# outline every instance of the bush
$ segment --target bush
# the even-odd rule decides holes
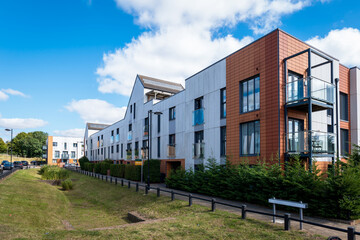
[[[89,162],[89,159],[85,156],[84,156],[80,158],[79,161],[80,166],[81,170],[85,170],[85,163]]]
[[[69,179],[65,179],[67,180],[62,181],[61,185],[62,185],[63,190],[69,190],[73,189],[73,182]]]
[[[89,162],[85,162],[87,163],[84,163],[84,170],[91,172],[93,172],[94,167],[94,163]]]
[[[100,164],[100,169],[101,167],[100,173],[104,175],[107,175],[107,170],[111,169],[110,168],[111,163],[110,165],[110,163],[106,161],[102,161]]]
[[[161,176],[160,169],[160,165],[161,161],[160,160],[156,160],[152,159],[151,161],[150,159],[150,182],[155,183],[159,183],[160,181]],[[148,164],[148,160],[144,161],[143,171],[144,173],[144,180],[147,181]]]
[[[141,179],[141,166],[129,165],[124,165],[125,167],[125,179],[131,180],[134,181],[140,181]]]
[[[61,168],[57,166],[44,166],[39,170],[39,173],[42,177],[42,179],[47,180],[63,180],[69,178],[69,171],[65,169]]]
[[[126,165],[120,164],[111,164],[110,167],[110,175],[115,177],[124,178],[125,166]]]
[[[101,163],[95,163],[94,165],[94,169],[95,173],[96,173],[100,174],[101,172]]]

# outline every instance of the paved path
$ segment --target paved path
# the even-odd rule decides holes
[[[347,234],[342,232],[332,230],[303,223],[303,231],[313,234],[321,235],[326,237],[333,236],[337,236],[344,240],[347,239]],[[216,197],[213,197],[218,201],[224,202],[230,204],[240,206],[244,204],[247,206],[247,209],[264,212],[272,213],[272,209],[266,207],[248,203],[228,200]],[[351,225],[324,219],[305,216],[304,220],[310,221],[339,228],[346,229]],[[247,217],[254,219],[272,223],[272,216],[268,216],[247,212]],[[241,209],[226,206],[218,204],[216,204],[216,209],[223,210],[237,214],[241,216]],[[184,194],[188,195],[188,192],[167,188],[165,184],[151,184],[151,187],[159,188]],[[211,202],[204,201],[196,199],[193,199],[193,203],[209,207],[209,211],[211,208]],[[299,223],[291,220],[291,230],[299,230]],[[212,197],[207,196],[202,194],[192,193],[193,196],[199,197],[211,200]],[[174,197],[181,200],[188,201],[188,197],[177,195]],[[283,219],[276,219],[276,224],[283,227]],[[291,211],[291,218],[299,218],[299,214]],[[161,195],[171,197],[171,193],[161,191]],[[279,210],[275,213],[279,215],[284,215],[286,212]],[[127,187],[128,180],[124,179],[124,187]],[[148,192],[156,194],[156,189],[152,189]],[[359,232],[360,228],[360,224],[354,226]],[[139,186],[140,191],[144,191],[144,187]],[[118,184],[120,184],[121,178],[117,178]],[[115,180],[115,177],[112,177],[113,179],[112,183],[114,184]],[[135,188],[133,183],[130,188]],[[108,177],[108,181],[110,184],[110,177]],[[306,209],[304,211],[306,214]],[[136,182],[131,181],[132,183]],[[104,180],[105,182],[105,175]]]

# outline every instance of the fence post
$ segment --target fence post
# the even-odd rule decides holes
[[[106,176],[106,183],[108,180],[108,176]]]
[[[103,180],[103,175],[101,175],[101,180]]]
[[[347,232],[347,239],[350,240],[355,240],[356,238],[355,232],[355,228],[353,227],[348,227]]]
[[[216,199],[212,198],[211,203],[211,211],[214,212],[216,208]]]
[[[110,183],[112,183],[112,175],[110,178]]]
[[[115,185],[117,185],[117,178],[115,178]]]
[[[131,183],[129,179],[128,184],[128,188],[130,188],[130,185]]]
[[[290,230],[290,219],[291,215],[289,213],[285,213],[284,218],[284,230],[286,231]]]
[[[121,181],[121,186],[124,186],[124,182],[122,178]]]
[[[160,197],[160,188],[158,186],[157,191],[157,197]]]
[[[175,197],[174,191],[172,189],[171,194],[171,201],[174,201]]]
[[[241,207],[242,211],[242,219],[246,219],[246,205],[242,205]]]
[[[189,194],[188,198],[189,196],[189,206],[192,206],[192,194]]]
[[[136,183],[136,192],[140,191],[139,190],[139,183]]]
[[[145,189],[145,193],[147,196],[148,192],[148,186],[146,184]]]

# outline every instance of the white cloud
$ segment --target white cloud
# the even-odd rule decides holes
[[[340,62],[351,67],[356,65],[360,67],[360,33],[359,29],[353,28],[342,28],[344,29],[339,29],[331,30],[325,37],[316,36],[308,40],[307,43],[325,52],[326,52],[340,60]]]
[[[247,23],[256,34],[267,32],[280,24],[280,19],[283,15],[290,14],[301,9],[310,4],[310,0],[250,0],[246,1],[232,0],[223,1],[213,0],[183,0],[179,1],[161,0],[150,0],[146,1],[138,0],[127,1],[123,0],[116,0],[117,5],[129,13],[135,16],[137,24],[149,29],[124,47],[103,55],[103,65],[97,69],[99,87],[99,91],[105,93],[117,93],[129,96],[136,74],[142,74],[165,79],[177,82],[184,83],[184,79],[232,52],[251,42],[254,38],[247,36],[240,40],[235,38],[230,34],[223,36],[216,37],[212,34],[223,27],[233,27],[240,22]]]
[[[58,136],[71,137],[84,137],[84,131],[85,131],[84,129],[76,128],[75,129],[61,130],[54,130],[53,133]]]
[[[117,107],[105,101],[97,99],[83,99],[81,100],[74,100],[65,107],[67,109],[71,112],[77,112],[80,116],[85,122],[89,122],[109,124],[113,123],[122,119],[126,111],[126,107]]]
[[[37,128],[45,126],[48,123],[45,121],[40,119],[26,118],[25,119],[21,118],[1,118],[1,115],[0,117],[0,127],[7,128],[20,129]]]
[[[25,97],[30,97],[21,92],[17,90],[11,89],[1,89],[0,92],[0,101],[4,101],[8,99],[9,98],[9,94],[10,95]]]
[[[8,95],[1,91],[0,92],[0,101],[5,101],[10,97]]]

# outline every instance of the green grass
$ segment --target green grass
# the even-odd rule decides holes
[[[209,212],[209,208],[197,205],[188,208],[186,201],[178,201],[171,202],[169,198],[165,197],[158,198],[152,194],[144,196],[143,192],[136,193],[133,189],[113,185],[79,174],[71,173],[69,178],[74,179],[74,189],[70,191],[62,191],[60,186],[53,186],[39,181],[40,177],[35,169],[18,171],[13,175],[0,183],[0,239],[325,239],[320,237],[310,236],[303,232],[294,231],[284,232],[281,227],[250,219],[243,220],[237,215],[222,211]],[[150,219],[173,218],[169,220],[140,225],[132,225],[117,229],[94,231],[89,231],[89,229],[127,224],[126,216],[129,211],[136,211]],[[74,230],[67,230],[62,221],[67,221],[73,226]]]

